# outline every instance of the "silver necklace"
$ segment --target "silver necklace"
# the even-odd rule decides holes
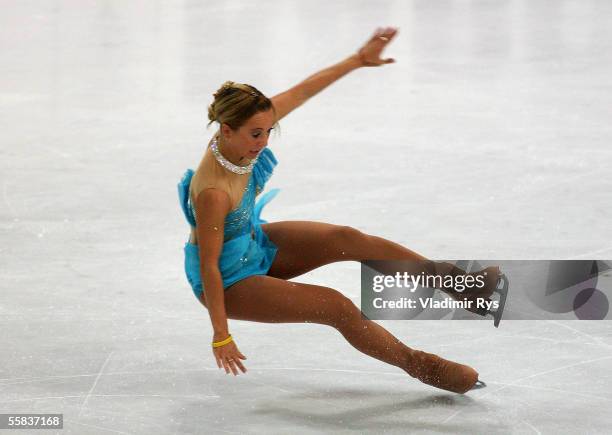
[[[234,173],[239,174],[246,174],[251,172],[254,166],[257,162],[257,158],[251,160],[247,166],[239,166],[234,164],[228,160],[223,156],[218,148],[216,137],[211,144],[211,148],[214,155],[217,161],[224,167]]]

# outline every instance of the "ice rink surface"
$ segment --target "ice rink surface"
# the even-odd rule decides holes
[[[0,154],[2,198],[0,205],[0,413],[64,413],[64,434],[386,433],[505,434],[612,433],[612,323],[604,321],[506,321],[496,330],[490,321],[379,321],[406,345],[474,366],[489,387],[460,396],[421,384],[399,369],[359,353],[333,328],[311,324],[265,324],[230,320],[230,330],[246,359],[247,374],[236,377],[219,372],[210,349],[212,329],[207,312],[194,298],[183,271],[183,250],[189,229],[178,204],[177,185],[186,168],[196,168],[216,125],[206,128],[206,108],[225,79],[252,84],[270,97],[354,53],[379,25],[398,26],[400,32],[384,54],[397,60],[396,64],[353,71],[281,121],[281,134],[273,134],[269,145],[280,162],[266,187],[283,189],[261,216],[268,221],[311,220],[347,225],[393,240],[433,259],[612,259],[612,139],[610,102],[612,98],[612,1],[261,1],[72,1],[3,1],[0,17]],[[294,280],[331,286],[360,303],[359,263],[331,264]]]

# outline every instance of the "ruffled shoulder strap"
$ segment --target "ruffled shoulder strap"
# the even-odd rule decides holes
[[[263,207],[273,199],[280,191],[280,189],[276,188],[271,190],[260,197],[254,207],[254,211],[252,217],[253,223],[259,225],[264,223],[268,223],[268,221],[262,219],[261,214]]]
[[[185,217],[190,225],[194,227],[196,226],[195,218],[189,205],[189,189],[191,180],[195,172],[191,169],[187,169],[181,180],[178,184],[178,189],[179,201]]]
[[[263,190],[265,184],[271,176],[274,168],[278,162],[271,150],[267,147],[261,151],[258,157],[258,161],[253,168],[253,175],[256,186],[259,191]]]

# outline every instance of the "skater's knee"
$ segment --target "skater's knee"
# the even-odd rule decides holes
[[[370,236],[351,226],[339,225],[334,230],[333,235],[330,239],[330,244],[338,248],[342,251],[342,258],[347,260],[360,259],[371,242]]]
[[[360,319],[360,311],[359,309],[350,298],[338,291],[331,289],[333,296],[330,305],[329,325],[334,327],[339,328],[345,325],[354,323]]]
[[[366,234],[355,228],[350,226],[344,225],[340,225],[335,228],[334,235],[334,239],[339,243],[345,245],[352,243],[361,239],[368,236]]]

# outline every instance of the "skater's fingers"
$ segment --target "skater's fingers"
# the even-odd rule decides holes
[[[238,372],[236,368],[236,360],[232,359],[230,359],[228,364],[234,376],[238,375]]]
[[[217,351],[218,358],[223,369],[225,370],[226,374],[229,373],[229,364],[228,366],[229,360],[228,362],[229,355],[225,352],[221,350]]]
[[[238,359],[237,359],[234,361],[239,369],[244,373],[247,371],[242,362]]]
[[[221,369],[222,367],[223,362],[219,352],[213,349],[213,354],[215,358],[218,368]]]
[[[222,352],[218,349],[214,349],[213,352],[219,369],[224,368],[224,360],[225,358]]]
[[[229,374],[229,363],[225,360],[224,359],[223,366],[225,370],[226,374]]]

